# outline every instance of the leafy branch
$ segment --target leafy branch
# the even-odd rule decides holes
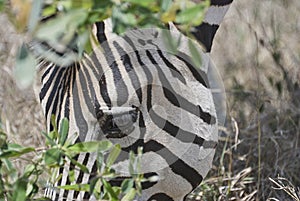
[[[42,200],[48,199],[40,196],[40,191],[44,186],[41,185],[41,176],[45,171],[51,176],[50,183],[55,183],[63,177],[58,172],[59,168],[64,167],[69,162],[74,165],[74,170],[70,171],[68,177],[71,183],[75,183],[75,171],[81,171],[85,173],[92,174],[89,168],[73,159],[77,154],[86,153],[97,153],[97,170],[92,180],[85,184],[77,184],[58,186],[57,187],[65,190],[86,191],[93,195],[98,199],[104,199],[117,201],[120,197],[122,201],[129,201],[134,199],[136,195],[141,195],[141,183],[147,181],[141,173],[140,165],[142,153],[142,148],[140,148],[137,155],[130,151],[130,161],[129,170],[131,177],[124,180],[121,186],[112,186],[109,181],[117,177],[116,171],[112,167],[119,155],[121,150],[120,144],[114,145],[109,141],[97,141],[81,142],[73,144],[68,137],[68,132],[69,124],[67,120],[63,119],[60,124],[60,130],[57,130],[57,126],[50,134],[44,134],[47,140],[47,147],[43,150],[38,151],[32,147],[24,147],[18,144],[8,142],[6,134],[1,129],[0,134],[0,200],[22,201],[35,199]],[[11,160],[15,158],[20,160],[24,159],[27,165],[22,173],[16,168]],[[35,153],[36,157],[30,160],[25,158],[27,153]],[[153,181],[158,178],[152,178]]]

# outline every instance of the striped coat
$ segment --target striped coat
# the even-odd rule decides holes
[[[53,129],[50,124],[51,114],[55,114],[57,123],[64,117],[68,118],[70,123],[70,134],[79,133],[78,137],[74,138],[74,142],[107,139],[122,146],[122,152],[113,167],[123,177],[130,176],[128,169],[128,154],[130,150],[136,151],[139,146],[143,146],[142,171],[145,177],[157,175],[159,180],[155,182],[144,182],[142,196],[136,199],[143,201],[149,200],[166,201],[182,201],[193,190],[198,186],[211,167],[212,161],[218,138],[218,120],[208,73],[212,67],[209,56],[214,36],[232,0],[211,0],[211,4],[205,16],[204,22],[190,31],[204,46],[204,51],[199,45],[181,34],[171,22],[167,31],[176,40],[181,40],[175,52],[169,48],[164,41],[165,31],[158,29],[140,29],[128,31],[124,36],[118,36],[112,33],[110,20],[94,24],[94,32],[102,48],[95,48],[93,55],[85,55],[81,61],[65,67],[61,67],[40,57],[39,60],[37,82],[37,89],[47,122],[49,130]],[[78,192],[48,188],[45,195],[55,200],[96,200],[86,192]],[[96,154],[85,153],[77,156],[76,160],[89,168],[91,172],[96,170]],[[75,168],[70,165],[60,169],[60,173],[64,175],[55,185],[67,185],[72,184],[67,176],[69,171]],[[75,171],[75,183],[88,183],[94,176],[79,171]],[[197,66],[191,55],[195,54],[191,51],[190,42],[201,56],[201,66]],[[120,180],[111,180],[111,184],[120,186]]]

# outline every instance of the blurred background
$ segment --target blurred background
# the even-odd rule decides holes
[[[191,196],[190,200],[300,200],[300,58],[300,0],[295,0],[235,0],[225,18],[216,36],[212,51],[212,59],[220,73],[225,85],[227,100],[227,117],[225,126],[221,128],[220,139],[215,158],[213,168],[198,190]],[[13,75],[16,53],[25,36],[17,33],[5,14],[0,14],[0,123],[5,132],[9,134],[11,140],[26,146],[44,146],[44,138],[40,133],[45,130],[43,115],[32,88],[20,90],[16,85]]]

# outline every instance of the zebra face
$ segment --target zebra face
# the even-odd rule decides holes
[[[199,53],[203,62],[201,67],[196,67],[191,59],[188,45],[188,39],[183,37],[179,47],[174,53],[164,46],[163,35],[158,29],[154,30],[135,30],[123,37],[117,37],[102,43],[100,48],[96,49],[91,56],[91,66],[95,69],[90,72],[96,72],[89,77],[93,80],[94,94],[94,108],[100,131],[98,139],[108,139],[114,143],[120,144],[122,148],[121,157],[117,160],[116,169],[128,177],[128,154],[130,150],[135,151],[140,146],[144,148],[143,173],[160,172],[160,178],[166,178],[165,171],[170,171],[169,167],[183,158],[182,167],[189,163],[191,171],[196,170],[194,187],[206,173],[207,168],[202,168],[201,161],[205,164],[209,164],[215,148],[217,139],[217,123],[215,111],[215,107],[206,73],[209,65],[209,59],[201,52]],[[179,38],[178,33],[171,33]],[[95,119],[90,117],[91,122]],[[181,171],[188,171],[188,168]]]
[[[197,55],[201,60],[201,65],[196,66],[191,57],[194,53],[189,46],[190,42],[186,37],[182,36],[175,26],[170,26],[170,33],[165,35],[157,29],[139,30],[134,30],[121,37],[108,33],[104,29],[108,22],[100,22],[98,28],[102,29],[97,34],[101,47],[95,49],[92,55],[84,55],[83,60],[67,68],[60,68],[51,63],[41,63],[41,69],[43,73],[41,81],[43,85],[40,93],[40,97],[49,125],[51,114],[56,114],[58,120],[63,116],[68,118],[70,123],[70,133],[79,133],[78,141],[86,141],[107,139],[116,144],[121,144],[122,152],[113,167],[120,176],[125,177],[130,176],[128,154],[131,151],[137,152],[138,147],[143,147],[143,155],[141,161],[141,171],[145,176],[150,175],[158,176],[159,180],[143,186],[143,194],[139,201],[162,201],[166,200],[183,201],[186,195],[198,186],[210,168],[218,138],[218,125],[215,103],[207,74],[211,70],[209,56],[202,52],[200,46],[196,44],[196,49],[200,50]],[[78,162],[85,164],[93,171],[96,165],[96,154],[83,154],[78,157]],[[57,197],[61,198],[65,194],[70,198],[80,200],[84,197],[90,197],[87,193],[78,194],[68,193],[62,189]],[[178,47],[171,49],[165,46],[165,36],[174,36]],[[88,183],[94,176],[80,173],[77,180],[83,183]],[[64,176],[59,185],[71,184],[66,177],[68,169],[61,170]],[[110,181],[117,183],[121,181]]]

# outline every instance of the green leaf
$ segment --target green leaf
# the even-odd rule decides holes
[[[89,0],[74,0],[70,1],[72,2],[72,8],[79,8],[90,9],[93,5],[93,1]]]
[[[169,30],[162,30],[162,35],[163,43],[165,44],[163,44],[166,48],[168,52],[168,53],[173,54],[177,54],[179,45],[180,45],[181,38],[181,34],[178,38],[176,38],[171,34]]]
[[[26,200],[26,196],[27,182],[24,178],[19,178],[14,185],[13,201],[24,201]]]
[[[89,185],[87,184],[73,184],[75,185],[71,185],[57,186],[57,187],[61,189],[69,190],[82,191],[89,192]]]
[[[40,198],[37,198],[33,200],[35,201],[54,201],[52,199],[44,197]]]
[[[26,197],[27,197],[31,194],[34,189],[34,187],[32,183],[28,183],[27,186],[26,193]]]
[[[75,160],[71,157],[68,156],[68,158],[72,161],[70,162],[80,168],[80,170],[84,172],[85,173],[89,174],[89,169],[84,165]]]
[[[82,10],[74,10],[71,12],[66,13],[68,14],[62,15],[61,15],[53,19],[52,19],[41,25],[36,33],[36,37],[39,39],[44,40],[57,45],[61,42],[65,45],[68,45],[73,38],[74,35],[77,28],[86,20],[87,16],[88,15],[86,11]]]
[[[112,188],[111,186],[106,180],[102,179],[102,181],[104,188],[108,194],[109,198],[110,201],[118,201],[118,198],[116,194]]]
[[[59,166],[55,166],[57,167],[52,168],[51,174],[52,173],[50,178],[50,182],[53,184],[57,183],[62,177],[63,175],[63,173],[58,174],[60,173],[59,172],[60,167]]]
[[[73,152],[77,153],[86,152],[106,151],[111,148],[112,144],[110,141],[102,140],[104,141],[95,141],[83,142],[77,143],[68,147],[67,150]]]
[[[209,5],[206,0],[204,3],[198,4],[197,5],[186,9],[181,11],[177,14],[175,22],[178,23],[182,24],[186,24],[199,25],[202,21],[204,17],[205,10],[208,6]]]
[[[51,125],[53,126],[54,130],[53,129],[54,134],[52,138],[50,139],[56,140],[58,136],[58,128],[56,124],[56,118],[54,114],[52,114],[51,117]]]
[[[148,0],[142,0],[144,1],[138,0],[124,0],[127,2],[131,3],[144,7],[149,8],[154,6],[157,2],[158,1]]]
[[[2,173],[5,174],[3,173],[7,174],[8,173],[10,175],[11,179],[15,181],[18,177],[18,175],[17,171],[14,167],[12,163],[9,159],[3,158],[5,159],[2,159],[3,164],[2,169]]]
[[[32,2],[32,4],[30,16],[28,22],[28,28],[29,32],[33,32],[37,25],[40,19],[40,14],[42,10],[43,2],[42,0],[36,0]]]
[[[166,11],[170,9],[172,5],[172,0],[162,0],[161,3],[161,7],[162,11]]]
[[[102,168],[104,163],[104,154],[100,151],[98,151],[97,156],[97,168],[100,172]]]
[[[111,167],[119,155],[121,151],[121,146],[118,144],[116,144],[112,149],[107,159],[106,164],[109,167]]]
[[[69,180],[71,183],[75,181],[75,171],[74,170],[70,170],[68,173]]]
[[[5,145],[6,145],[7,136],[6,133],[5,133],[0,130],[0,148],[1,148]]]
[[[100,177],[94,177],[90,182],[89,189],[89,193],[92,194],[93,194],[94,191],[97,183],[99,181]]]
[[[67,119],[65,118],[64,117],[61,121],[60,125],[59,138],[59,144],[63,146],[64,145],[68,135],[69,127],[69,123]]]
[[[61,165],[63,164],[63,160],[61,150],[57,148],[50,148],[52,149],[48,149],[45,153],[44,157],[44,161],[46,165],[51,166]]]
[[[49,4],[51,5],[47,5],[47,6],[43,8],[42,12],[42,16],[45,17],[53,15],[57,12],[56,7],[56,5],[54,4]]]
[[[130,189],[133,188],[134,183],[133,179],[126,179],[122,182],[121,186],[121,189],[123,193],[125,193],[129,192]]]
[[[136,173],[135,170],[135,155],[133,151],[131,150],[129,154],[129,171],[130,175],[134,175]]]
[[[51,131],[49,134],[49,136],[47,133],[43,132],[41,132],[43,136],[44,135],[46,138],[46,145],[51,145],[52,147],[56,145],[55,141],[52,139],[54,139],[54,135],[56,135],[55,131]]]
[[[30,52],[28,51],[27,47],[23,44],[19,50],[16,60],[16,65],[14,73],[18,86],[22,89],[24,89],[28,87],[32,84],[34,78],[35,72],[36,62],[34,58]]]
[[[3,151],[0,155],[0,159],[4,158],[17,157],[21,156],[22,155],[30,152],[35,151],[35,149],[31,147],[24,147],[17,144],[12,143],[7,145],[7,149]]]
[[[132,187],[121,200],[122,201],[131,201],[135,198],[136,192],[137,191],[133,188]]]
[[[61,13],[54,18],[48,20],[44,23],[39,25],[35,35],[36,41],[44,41],[52,47],[56,51],[64,53],[63,56],[58,55],[38,43],[33,43],[33,47],[36,53],[41,56],[54,63],[60,66],[67,66],[71,64],[80,59],[82,55],[74,50],[74,49],[78,48],[77,45],[80,44],[80,47],[85,47],[85,44],[81,44],[85,41],[88,41],[84,38],[88,38],[85,35],[81,37],[81,33],[85,31],[87,25],[86,23],[88,15],[88,12],[82,9],[78,9],[67,12],[65,15]]]
[[[0,0],[0,12],[2,12],[4,8],[5,2],[5,0]]]
[[[84,51],[88,46],[89,36],[89,30],[86,30],[86,31],[80,34],[76,39],[76,44],[79,54],[82,55]]]
[[[35,169],[35,165],[31,164],[30,164],[26,166],[23,174],[24,176],[24,177],[28,178],[32,173]]]

